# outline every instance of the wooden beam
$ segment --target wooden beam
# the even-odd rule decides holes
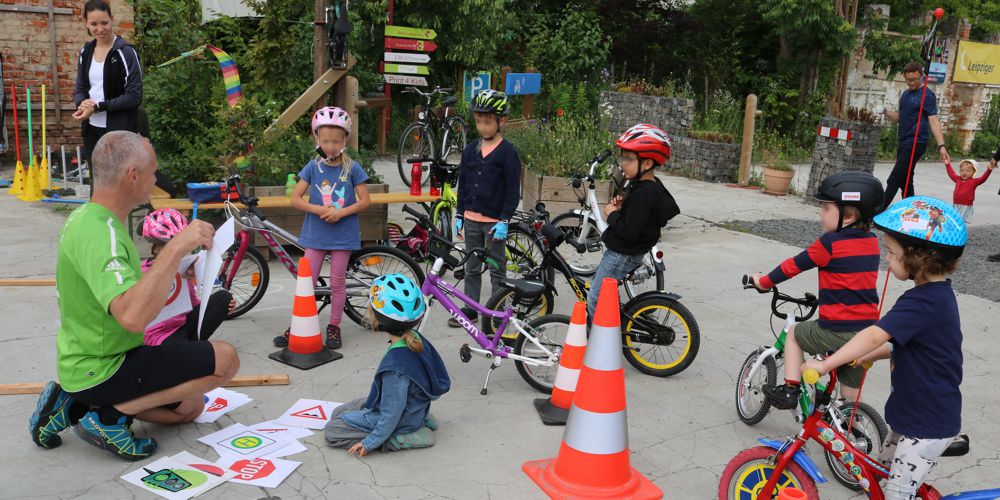
[[[278,128],[287,128],[304,113],[350,70],[356,62],[353,56],[349,54],[346,68],[329,69],[297,98],[266,130],[264,134],[270,134]]]
[[[4,4],[0,6],[0,12],[4,11],[26,13],[49,14],[49,7],[30,6],[22,5],[8,5]],[[73,9],[63,8],[53,8],[52,11],[54,14],[67,15],[73,15]]]
[[[230,382],[224,385],[224,387],[269,386],[276,385],[289,385],[290,382],[288,374],[275,374],[271,375],[259,375],[237,376],[233,378]],[[43,383],[22,383],[18,384],[0,384],[0,395],[12,395],[35,394],[40,393],[45,384]]]
[[[48,18],[50,42],[50,55],[53,84],[53,92],[56,123],[62,124],[61,116],[60,99],[60,88],[58,72],[57,48],[56,39],[55,13],[54,0],[49,0],[48,5]],[[47,152],[42,153],[47,155]]]
[[[0,286],[55,286],[55,279],[0,279]]]

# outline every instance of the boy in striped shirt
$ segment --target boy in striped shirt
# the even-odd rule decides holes
[[[822,354],[839,349],[859,331],[878,321],[878,298],[876,286],[880,257],[879,240],[869,229],[871,221],[883,202],[884,191],[880,182],[870,174],[857,171],[846,171],[831,175],[823,180],[814,197],[821,202],[820,218],[823,235],[799,255],[786,260],[767,275],[753,274],[754,285],[761,290],[766,290],[809,269],[818,268],[819,286],[819,319],[797,324],[787,332],[784,369],[785,384],[763,387],[763,391],[772,405],[779,409],[793,409],[798,403],[803,351],[812,354]],[[855,401],[858,396],[864,368],[846,365],[838,368],[841,396]]]

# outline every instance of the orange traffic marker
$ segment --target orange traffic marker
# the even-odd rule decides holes
[[[575,304],[560,359],[552,392],[550,398],[539,398],[534,400],[534,405],[544,425],[565,425],[568,417],[573,397],[584,359],[587,343],[586,323],[587,319],[586,302],[579,301]]]
[[[318,315],[309,259],[302,256],[299,260],[292,319],[290,326],[288,346],[281,350],[270,355],[271,359],[305,370],[342,358],[342,354],[330,350],[325,347],[321,336]]]
[[[777,500],[807,500],[807,494],[801,490],[794,488],[785,488],[780,491],[778,495]]]

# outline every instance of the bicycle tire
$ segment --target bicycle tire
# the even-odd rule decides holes
[[[458,165],[467,144],[467,125],[464,119],[459,116],[453,116],[448,118],[444,128],[440,158],[445,164],[454,165]]]
[[[436,219],[434,216],[434,209],[432,206],[431,215],[434,220],[435,228],[439,235],[449,241],[453,241],[452,228],[452,208],[442,201],[438,203],[445,205],[438,211]]]
[[[777,369],[774,357],[770,356],[764,359],[755,377],[760,381],[760,375],[764,376],[762,382],[758,384],[746,380],[753,365],[761,354],[768,348],[760,346],[744,360],[738,373],[735,395],[737,414],[741,421],[748,425],[754,425],[763,420],[770,410],[771,406],[761,389],[763,385],[775,385],[777,376]]]
[[[532,334],[548,349],[561,355],[561,351],[565,341],[570,319],[567,315],[557,314],[550,314],[533,320],[526,325],[532,330]],[[515,361],[515,367],[522,378],[531,386],[540,392],[547,394],[551,394],[558,368],[558,361],[550,367],[534,367],[521,361]],[[517,332],[517,339],[512,353],[525,357],[547,359],[525,336]],[[550,331],[547,325],[552,325]]]
[[[344,311],[349,318],[357,324],[365,328],[371,328],[367,312],[369,303],[369,294],[373,280],[382,275],[392,273],[404,274],[414,280],[418,285],[422,284],[425,278],[424,272],[414,260],[404,252],[398,249],[386,246],[371,246],[354,251],[349,260],[346,276],[346,298]]]
[[[586,239],[587,248],[585,252],[579,252],[574,248],[562,255],[578,277],[592,278],[600,261],[600,257],[603,253],[603,248],[601,244],[601,234],[594,222],[588,226],[588,235]],[[578,239],[583,223],[584,215],[572,211],[558,215],[552,220],[552,224],[562,230],[568,241]]]
[[[541,296],[532,305],[527,315],[520,320],[527,322],[541,316],[552,314],[554,307],[554,293],[548,286]],[[487,309],[502,311],[511,306],[514,290],[504,288],[495,291],[485,305]],[[501,322],[500,318],[485,317],[481,327],[484,335],[491,337],[495,334]],[[504,341],[511,345],[519,334],[515,331],[506,331],[503,337]]]
[[[506,271],[507,278],[518,279],[523,279],[541,266],[544,260],[545,250],[537,240],[533,229],[522,223],[510,223],[508,230],[508,235],[505,243]],[[544,278],[549,284],[554,282],[555,270],[549,266],[544,271]]]
[[[428,125],[421,122],[413,122],[408,125],[400,137],[397,153],[397,165],[400,178],[408,188],[411,184],[411,175],[412,165],[405,163],[404,159],[417,158],[435,158],[434,136]],[[422,165],[422,186],[430,179],[428,173],[430,167],[429,162]],[[407,143],[408,138],[413,140],[412,144]]]
[[[778,452],[772,448],[763,446],[758,446],[743,450],[731,459],[727,464],[720,478],[718,492],[718,499],[723,500],[756,500],[758,490],[762,488],[773,473],[775,464],[773,458]],[[795,461],[789,461],[784,469],[776,487],[775,495],[784,488],[796,488],[804,492],[809,500],[819,500],[820,497],[814,481]]]
[[[859,450],[877,460],[889,431],[888,426],[877,410],[864,402],[859,402],[849,441]],[[863,490],[856,479],[834,453],[824,449],[824,455],[828,466],[837,482],[850,489],[857,491]],[[840,414],[846,425],[850,421],[854,408],[854,401],[844,401],[836,409]],[[823,419],[830,423],[829,418],[825,415]]]
[[[652,376],[665,377],[675,375],[683,371],[695,360],[700,344],[700,331],[693,314],[679,302],[663,293],[648,292],[623,305],[622,332],[623,351],[628,362],[641,372]],[[658,355],[666,348],[671,348],[679,340],[686,340],[685,344],[676,357]],[[646,328],[641,324],[648,321],[656,324],[656,328]],[[656,308],[666,315],[658,318]],[[653,346],[645,350],[640,345]],[[652,339],[653,343],[639,341]]]
[[[648,251],[646,256],[643,260],[643,265],[646,272],[651,274],[642,279],[637,276],[624,279],[622,284],[627,296],[630,300],[648,291],[662,291],[665,287],[665,278],[663,270],[656,266],[648,256]],[[648,288],[649,284],[655,286],[655,288]]]
[[[236,302],[236,307],[226,316],[227,320],[241,316],[250,310],[261,300],[267,289],[269,282],[269,268],[263,255],[254,246],[248,246],[238,269],[229,269],[228,263],[231,263],[237,249],[236,244],[227,251],[223,266],[233,278],[228,289],[223,286],[228,280],[228,276],[219,275],[218,279],[221,283],[216,288],[229,290]]]

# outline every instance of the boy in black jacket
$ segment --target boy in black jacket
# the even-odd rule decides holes
[[[604,277],[620,279],[639,266],[645,254],[658,242],[661,230],[668,221],[681,212],[671,194],[655,176],[655,168],[666,163],[671,154],[670,139],[664,131],[652,125],[638,124],[626,131],[615,143],[621,150],[619,163],[627,179],[631,181],[624,198],[619,195],[603,208],[609,226],[602,236],[606,249],[600,264],[597,269],[588,294],[588,316],[592,318]]]
[[[504,93],[488,88],[477,95],[470,106],[481,139],[470,143],[463,152],[458,177],[457,210],[454,222],[454,234],[465,239],[467,250],[484,247],[500,261],[495,268],[491,263],[490,272],[493,293],[498,289],[499,281],[505,277],[505,241],[508,231],[509,220],[513,215],[520,201],[520,185],[521,163],[515,147],[501,137],[500,129],[506,122],[509,106],[508,99]],[[483,263],[475,258],[470,258],[465,265],[465,294],[479,303],[482,283]],[[461,310],[475,323],[478,316],[474,310],[466,307]],[[462,326],[454,317],[447,323],[453,327]]]

